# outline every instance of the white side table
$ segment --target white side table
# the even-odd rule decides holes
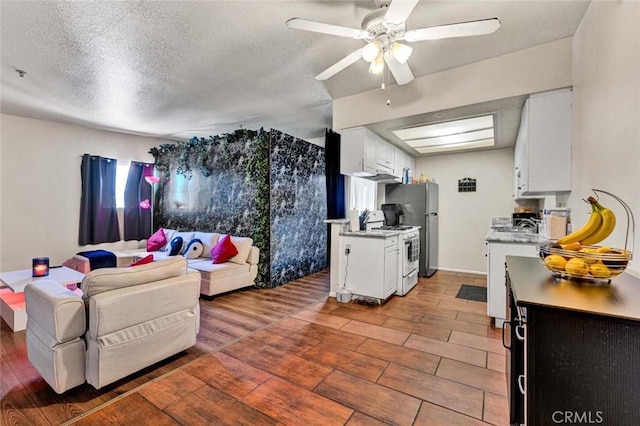
[[[47,280],[54,281],[61,285],[66,286],[73,285],[81,282],[85,275],[68,267],[62,266],[63,267],[50,268],[48,277],[32,277],[32,269],[7,272],[0,273],[0,282],[8,288],[0,288],[0,315],[14,332],[26,329],[27,316],[25,304],[24,289],[27,284],[39,280]],[[81,291],[77,289],[77,294],[82,295]]]

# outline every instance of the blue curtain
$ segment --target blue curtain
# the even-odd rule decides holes
[[[152,164],[132,161],[130,166],[124,194],[124,241],[147,239],[152,233],[152,208],[143,208],[139,205],[142,201],[147,200],[152,204],[153,187],[144,178],[147,176],[152,176],[154,172],[154,165]]]
[[[337,219],[346,217],[345,202],[345,185],[344,176],[340,174],[340,134],[327,129],[325,133],[325,156],[326,160],[325,171],[326,183],[327,205],[327,219]],[[330,259],[331,252],[331,238],[330,225],[327,225],[327,259]]]
[[[345,208],[345,185],[344,176],[340,174],[340,134],[327,129],[325,133],[325,149],[326,165],[325,169],[326,175],[327,209],[327,219],[334,219],[345,218],[346,213]]]
[[[81,168],[82,193],[81,197],[80,214],[79,245],[95,244],[119,241],[120,237],[116,206],[116,180],[117,160],[84,154],[82,159]]]

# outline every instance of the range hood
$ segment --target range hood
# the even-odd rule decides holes
[[[360,172],[350,173],[351,176],[353,176],[373,181],[380,183],[401,183],[401,178],[385,172],[378,171],[376,174],[367,172]]]

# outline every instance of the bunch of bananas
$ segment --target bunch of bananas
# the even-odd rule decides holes
[[[594,245],[604,240],[611,234],[615,227],[616,223],[616,218],[614,212],[603,206],[593,197],[589,197],[587,201],[591,204],[592,211],[588,221],[583,227],[560,239],[556,242],[564,249],[578,249],[582,246],[587,245]]]

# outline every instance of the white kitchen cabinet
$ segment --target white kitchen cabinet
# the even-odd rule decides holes
[[[534,257],[539,256],[536,244],[530,243],[517,243],[487,242],[487,315],[491,317],[495,318],[495,327],[501,327],[506,317],[506,276],[505,263],[507,255],[515,256]]]
[[[381,300],[385,300],[396,292],[398,283],[398,236],[387,236],[381,235],[377,237],[355,236],[342,235],[341,240],[341,251],[343,258],[341,262],[344,266],[340,273],[340,288],[344,285],[356,296],[362,296]],[[348,247],[349,255],[344,253]]]
[[[374,133],[363,127],[354,127],[356,128],[345,129],[341,131],[341,138],[340,173],[344,175],[348,175],[364,177],[380,174],[393,174],[395,165],[395,147]]]
[[[393,145],[378,136],[374,134],[373,136],[377,139],[378,152],[377,159],[377,164],[379,169],[382,169],[393,174],[395,165],[395,149]]]
[[[395,162],[394,171],[393,175],[401,179],[403,174],[404,169],[407,168],[414,171],[415,167],[415,158],[399,148],[395,147]]]
[[[525,102],[522,113],[520,126],[514,151],[514,198],[541,198],[542,196],[571,190],[571,115],[572,93],[570,88],[556,91],[534,94]]]

